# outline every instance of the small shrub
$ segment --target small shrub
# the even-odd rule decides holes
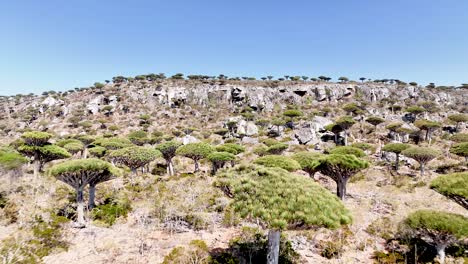
[[[128,200],[121,201],[117,201],[109,197],[103,204],[96,207],[91,212],[93,220],[98,221],[103,223],[107,226],[112,226],[116,221],[120,217],[126,217],[131,210],[130,204]]]

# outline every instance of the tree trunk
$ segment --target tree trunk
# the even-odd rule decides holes
[[[88,209],[90,210],[94,208],[95,206],[95,191],[96,185],[94,184],[90,184],[89,187],[89,192]]]
[[[459,130],[459,128],[460,122],[458,122],[456,123],[455,132],[458,132]]]
[[[173,167],[172,160],[168,159],[170,160],[166,160],[167,166],[167,171],[170,176],[173,176],[174,175],[174,171]]]
[[[399,167],[399,153],[396,153],[396,157],[395,170],[398,171]]]
[[[199,170],[199,165],[198,160],[194,160],[195,166],[195,168],[194,172],[198,172]]]
[[[445,251],[446,245],[444,244],[440,245],[436,245],[437,253],[440,263],[445,263]]]
[[[33,168],[34,166],[34,178],[37,179],[39,178],[40,165],[40,161],[38,157],[38,155],[34,157]]]
[[[83,187],[79,187],[76,191],[77,191],[77,222],[82,226],[86,225],[85,224],[84,213],[84,206],[83,191]]]
[[[344,201],[345,199],[346,193],[346,189],[347,179],[342,179],[338,181],[337,182],[337,195],[340,199]]]
[[[344,146],[347,146],[348,140],[347,130],[344,130]]]
[[[279,258],[280,237],[280,231],[278,230],[269,230],[268,237],[268,245],[267,260],[267,264],[278,264]]]
[[[87,157],[88,152],[86,147],[85,147],[82,152],[82,158],[84,159],[88,158]]]
[[[336,145],[338,145],[338,135],[336,132],[334,135],[334,140]]]
[[[218,164],[215,162],[213,162],[212,165],[212,170],[211,174],[214,175],[216,174],[218,168]]]
[[[420,175],[423,176],[424,174],[424,163],[420,163]]]

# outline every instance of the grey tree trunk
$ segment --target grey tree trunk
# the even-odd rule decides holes
[[[90,210],[94,208],[95,206],[95,191],[96,185],[94,184],[90,184],[89,187],[89,194],[88,209]]]
[[[88,152],[86,146],[83,150],[82,154],[82,158],[84,159],[88,158],[87,157]]]
[[[84,212],[84,206],[83,191],[83,187],[81,187],[76,190],[77,192],[77,223],[83,226],[85,225]]]
[[[337,182],[337,195],[340,199],[344,201],[345,199],[346,193],[346,189],[347,179],[343,179]]]
[[[174,174],[174,170],[172,160],[168,159],[166,160],[167,168],[167,172],[169,176],[173,176]]]
[[[438,245],[436,246],[438,258],[439,258],[440,263],[445,263],[445,251],[446,245],[444,244],[440,245]]]
[[[267,260],[267,264],[278,264],[279,258],[280,238],[280,231],[278,230],[269,230],[268,237],[268,245]]]
[[[347,130],[344,130],[344,146],[347,146],[348,140],[348,135]]]
[[[396,153],[396,157],[395,170],[398,171],[399,169],[399,153]]]
[[[40,162],[38,158],[36,160],[36,156],[33,163],[34,171],[34,173],[33,174],[35,179],[38,179],[39,177],[40,166]]]
[[[420,175],[423,176],[424,176],[424,168],[425,164],[424,163],[420,163]]]
[[[194,172],[198,172],[199,170],[199,165],[198,160],[194,160],[195,166],[194,170],[195,168]]]

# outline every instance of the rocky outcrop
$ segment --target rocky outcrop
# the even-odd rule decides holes
[[[324,117],[319,116],[315,116],[312,121],[303,123],[298,125],[294,131],[294,135],[297,140],[299,144],[308,145],[314,145],[320,143],[323,135],[327,133],[324,127],[332,123],[332,121]]]

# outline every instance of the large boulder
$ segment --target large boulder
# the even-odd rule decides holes
[[[190,135],[185,135],[187,136],[184,136],[181,140],[184,145],[191,143],[195,143],[200,142],[198,139]]]
[[[90,100],[86,107],[86,108],[89,112],[93,114],[93,115],[98,113],[104,97],[103,95],[100,95]]]
[[[251,136],[259,134],[258,133],[258,128],[253,121],[248,121],[242,120],[237,123],[237,129],[236,133],[239,135]]]
[[[303,145],[310,144],[316,144],[319,142],[319,138],[317,136],[317,131],[312,127],[311,123],[307,123],[303,125],[294,130],[295,131],[294,135],[298,142],[298,143]]]

